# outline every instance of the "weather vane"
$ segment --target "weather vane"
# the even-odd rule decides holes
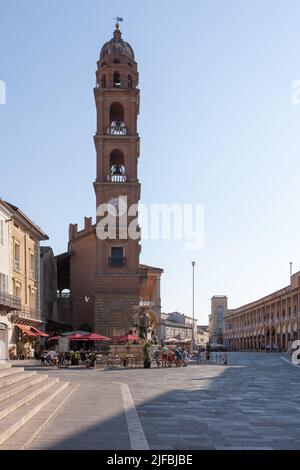
[[[125,21],[124,20],[121,16],[120,18],[117,14],[116,18],[113,19],[118,23],[121,22]]]

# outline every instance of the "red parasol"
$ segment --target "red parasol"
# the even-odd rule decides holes
[[[123,341],[125,342],[130,341],[134,341],[141,340],[141,338],[131,334],[126,334],[126,335],[114,337],[113,338],[114,341],[118,341],[122,342]]]
[[[80,333],[77,333],[73,334],[69,336],[66,337],[71,341],[75,341],[77,340],[79,341],[84,340],[84,335],[78,334]]]
[[[94,341],[111,341],[111,338],[106,337],[98,334],[96,333],[90,333],[88,334],[84,335],[80,338],[83,340]]]

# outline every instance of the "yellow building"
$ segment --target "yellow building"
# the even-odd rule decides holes
[[[17,356],[31,356],[34,344],[39,335],[39,329],[43,324],[40,305],[40,241],[48,239],[48,236],[36,225],[17,207],[5,201],[1,200],[1,206],[9,211],[11,215],[6,221],[9,226],[9,246],[10,258],[9,280],[8,284],[13,298],[19,299],[19,306],[17,310],[11,310],[7,312],[7,323],[8,334],[6,334],[7,349],[9,349],[11,358]]]

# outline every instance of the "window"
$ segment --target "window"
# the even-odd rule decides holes
[[[111,252],[112,257],[116,259],[122,259],[123,257],[123,248],[121,247],[112,247]]]
[[[123,256],[123,248],[121,247],[112,247],[111,250],[110,265],[112,267],[123,267],[125,264],[125,259]]]
[[[21,298],[21,283],[19,281],[15,281],[14,286],[14,293],[15,297],[20,298]]]
[[[15,240],[14,243],[14,269],[19,272],[21,267],[20,264],[20,244],[19,242]]]
[[[119,64],[120,62],[120,60],[119,59],[115,59],[112,61],[116,64]]]
[[[0,220],[0,245],[4,245],[4,221],[2,220]]]
[[[8,293],[8,275],[1,273],[0,274],[0,292],[4,293]]]
[[[29,287],[29,307],[32,309],[36,309],[36,289],[32,287]]]
[[[33,251],[29,250],[30,264],[30,275],[31,279],[35,279],[36,272],[35,259],[35,255]]]

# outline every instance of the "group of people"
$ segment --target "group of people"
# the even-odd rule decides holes
[[[57,353],[54,347],[49,350],[43,350],[39,352],[35,352],[34,356],[36,360],[43,366],[51,366],[66,367],[70,365],[80,365],[86,367],[86,368],[93,367],[97,357],[96,353],[88,351],[81,350],[77,352],[73,351],[70,351],[62,353]]]
[[[56,366],[58,363],[58,356],[55,350],[56,349],[51,348],[50,350],[35,351],[34,356],[36,360],[36,361],[40,361],[41,365],[48,366]]]
[[[180,367],[188,365],[188,353],[184,347],[176,346],[174,349],[170,348],[166,345],[162,346],[158,346],[154,354],[155,360],[158,367],[170,367],[175,366]]]

